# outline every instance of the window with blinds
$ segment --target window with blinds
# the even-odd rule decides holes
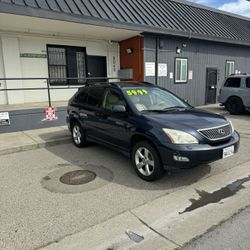
[[[225,76],[227,77],[235,73],[235,62],[233,61],[226,61],[226,71]]]
[[[85,77],[86,79],[86,49],[81,47],[64,46],[56,45],[47,45],[48,61],[48,66],[50,82],[51,85],[77,85],[86,83]]]

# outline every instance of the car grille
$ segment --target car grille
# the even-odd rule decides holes
[[[214,141],[215,141],[227,138],[232,135],[232,128],[230,124],[226,124],[228,125],[206,129],[202,129],[198,130],[200,133],[208,139]]]

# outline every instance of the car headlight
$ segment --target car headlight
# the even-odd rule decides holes
[[[172,143],[177,144],[198,144],[199,142],[195,137],[190,134],[183,131],[171,129],[163,128],[163,130],[169,138],[170,139]]]
[[[234,126],[232,122],[232,121],[226,118],[226,119],[229,123],[231,127],[232,133],[233,133],[235,129],[234,130]]]

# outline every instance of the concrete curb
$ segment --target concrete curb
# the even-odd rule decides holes
[[[4,149],[6,150],[0,150],[0,156],[3,155],[5,155],[15,153],[32,150],[36,149],[49,147],[62,144],[70,143],[72,142],[71,138],[66,138],[64,139],[58,140],[46,142],[43,142],[35,144],[22,146],[20,146]]]

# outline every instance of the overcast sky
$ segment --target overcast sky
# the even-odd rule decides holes
[[[213,7],[230,12],[246,16],[250,18],[250,1],[244,0],[187,0],[193,2],[194,2],[212,7]]]

